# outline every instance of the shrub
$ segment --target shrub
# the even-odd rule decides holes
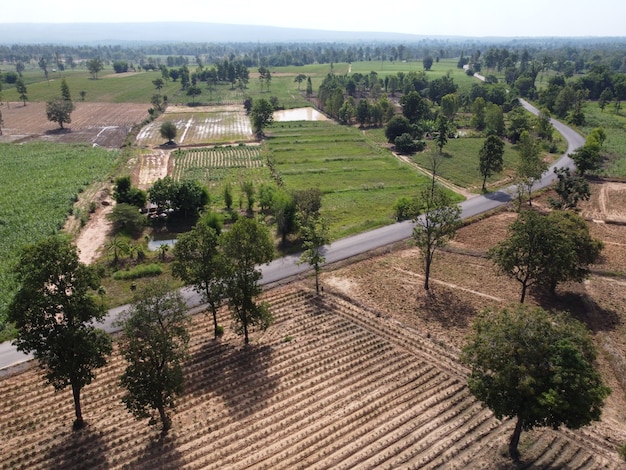
[[[113,274],[113,278],[116,280],[132,280],[147,277],[154,277],[162,274],[163,270],[161,266],[157,264],[150,264],[148,265],[140,265],[132,269],[123,271],[118,271]]]

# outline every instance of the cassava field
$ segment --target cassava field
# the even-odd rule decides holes
[[[193,316],[190,355],[185,368],[186,389],[173,416],[173,428],[168,437],[160,439],[158,430],[132,418],[120,401],[123,392],[117,383],[125,365],[116,351],[83,395],[83,412],[89,426],[79,432],[72,432],[73,409],[70,390],[58,393],[44,384],[41,373],[34,368],[1,379],[0,452],[3,468],[45,469],[50,468],[190,468],[207,469],[382,468],[617,469],[625,467],[616,450],[626,441],[624,423],[626,372],[622,353],[626,342],[623,282],[625,226],[614,223],[626,186],[613,186],[603,203],[596,199],[586,204],[582,214],[597,221],[590,223],[594,235],[604,241],[606,248],[590,279],[582,285],[562,285],[556,299],[532,295],[529,302],[549,308],[568,309],[592,330],[599,351],[598,366],[613,390],[604,409],[602,421],[577,431],[541,429],[521,434],[522,463],[514,466],[506,456],[507,443],[514,424],[512,420],[499,421],[473,398],[465,385],[467,371],[457,359],[475,313],[486,306],[502,306],[518,300],[519,288],[516,282],[496,274],[483,253],[503,236],[515,213],[505,210],[463,227],[453,245],[434,262],[432,297],[423,295],[418,251],[409,245],[370,255],[354,263],[330,268],[321,276],[325,292],[317,297],[309,279],[265,291],[276,321],[266,332],[254,332],[249,348],[232,332],[227,310],[221,312],[220,322],[228,327],[222,339],[213,341],[211,318],[201,313]],[[595,184],[593,194],[604,194]]]

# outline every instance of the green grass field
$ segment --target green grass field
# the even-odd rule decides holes
[[[96,181],[102,181],[112,170],[117,160],[117,154],[102,149],[84,145],[65,145],[45,143],[34,143],[20,145],[0,144],[0,187],[5,188],[0,194],[0,330],[3,325],[4,312],[13,287],[9,274],[10,266],[15,262],[18,251],[25,244],[33,243],[46,236],[58,232],[63,226],[79,193]]]
[[[596,102],[590,102],[584,107],[584,111],[586,118],[586,125],[580,130],[584,135],[588,135],[595,127],[602,127],[607,135],[606,141],[604,143],[602,153],[607,157],[603,165],[602,175],[612,177],[626,177],[626,116],[623,114],[615,114],[614,109],[612,104],[606,107],[603,113]]]
[[[282,178],[287,189],[319,188],[323,194],[322,212],[330,221],[331,238],[335,239],[385,225],[393,222],[393,204],[399,196],[415,196],[421,187],[428,183],[428,179],[398,160],[388,151],[373,143],[372,139],[356,128],[338,125],[331,122],[284,122],[275,124],[265,131],[269,136],[266,143],[269,154]]]

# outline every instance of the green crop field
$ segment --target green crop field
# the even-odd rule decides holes
[[[261,183],[271,183],[271,176],[261,154],[259,145],[240,145],[238,146],[225,146],[179,150],[172,152],[171,156],[174,160],[174,171],[171,177],[176,180],[196,180],[207,186],[209,190],[213,207],[224,207],[223,196],[223,187],[230,182],[233,191],[234,201],[238,204],[241,182],[252,181],[257,189]]]
[[[82,145],[62,145],[46,143],[33,143],[20,145],[0,144],[0,187],[4,189],[0,194],[0,328],[3,324],[4,313],[13,288],[11,280],[8,274],[11,264],[15,262],[18,251],[23,245],[35,242],[48,235],[58,232],[63,226],[80,192],[95,181],[101,181],[112,171],[117,159],[117,154],[98,148]]]
[[[267,129],[268,138],[266,143],[270,159],[281,176],[287,189],[319,188],[323,194],[322,212],[330,219],[331,238],[335,239],[385,225],[393,222],[393,204],[399,196],[415,196],[420,188],[427,183],[428,179],[400,161],[387,150],[382,148],[359,129],[328,122],[309,122],[299,121],[276,123]]]

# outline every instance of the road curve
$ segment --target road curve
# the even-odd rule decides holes
[[[414,222],[404,221],[339,240],[323,248],[327,263],[333,263],[410,238],[413,230]],[[474,197],[461,203],[461,218],[466,219],[494,209],[509,202],[515,197],[517,190],[515,184],[498,191]],[[561,122],[551,119],[553,126],[568,141],[568,149],[544,174],[541,180],[535,184],[534,190],[544,188],[552,184],[556,179],[553,168],[562,167],[574,168],[574,163],[568,155],[585,143],[585,139],[575,131]],[[307,272],[311,269],[307,264],[297,265],[299,255],[287,255],[261,267],[263,276],[261,281],[263,285],[273,284]],[[27,355],[18,351],[10,342],[0,343],[0,371],[15,367],[31,359],[33,355]],[[119,330],[115,323],[120,314],[128,307],[122,306],[110,310],[104,320],[96,325],[111,333]],[[201,296],[188,287],[181,290],[189,309],[201,309],[202,303]],[[520,103],[533,114],[538,115],[539,110],[521,98]]]

